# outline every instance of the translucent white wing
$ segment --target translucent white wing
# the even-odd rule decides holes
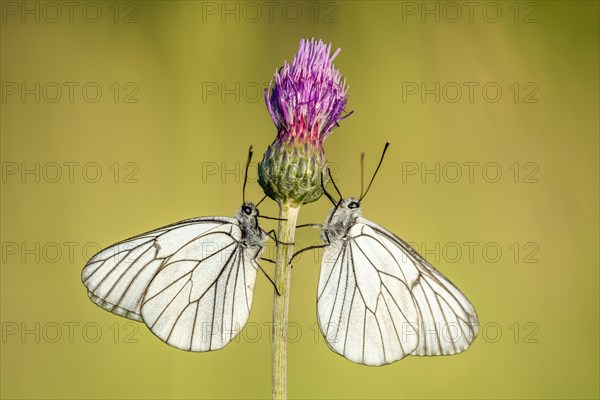
[[[255,260],[262,249],[261,245],[248,247],[240,245],[240,229],[228,231],[225,227],[211,230],[210,234],[191,241],[166,261],[164,265],[150,284],[143,300],[142,315],[145,322],[155,335],[170,345],[184,350],[197,351],[217,350],[223,347],[239,333],[247,321],[252,303],[256,272],[259,267]]]
[[[322,262],[318,293],[318,318],[321,329],[329,345],[333,350],[354,362],[370,365],[385,365],[409,355],[446,355],[458,353],[466,349],[477,335],[477,317],[472,305],[458,289],[403,241],[383,228],[363,218],[359,218],[349,230],[347,240],[340,240],[327,247]]]
[[[424,356],[433,355],[449,355],[459,353],[467,349],[478,334],[478,321],[475,309],[470,302],[462,292],[404,241],[381,227],[360,217],[357,223],[364,224],[361,228],[362,238],[375,237],[392,255],[397,262],[399,257],[403,255],[404,259],[399,262],[411,288],[411,292],[419,314],[418,326],[419,332],[419,344],[412,354]]]
[[[321,266],[317,303],[319,325],[330,347],[337,353],[354,362],[369,365],[382,365],[401,359],[415,350],[418,344],[418,338],[414,322],[418,320],[418,314],[410,292],[410,288],[397,272],[392,271],[391,262],[382,262],[386,255],[370,244],[360,241],[348,240],[333,243],[326,248]]]
[[[190,219],[157,229],[115,244],[103,250],[90,259],[82,271],[82,280],[88,291],[89,297],[99,306],[118,315],[136,320],[142,321],[141,310],[142,298],[149,284],[166,259],[170,257],[183,247],[190,241],[224,225],[229,226],[237,226],[237,221],[232,218],[211,217]]]

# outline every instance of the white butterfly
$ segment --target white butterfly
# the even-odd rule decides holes
[[[82,271],[82,279],[93,302],[110,312],[145,323],[152,332],[169,345],[188,351],[207,351],[221,349],[236,336],[247,322],[252,304],[256,273],[260,267],[258,262],[268,235],[258,224],[259,211],[253,203],[245,202],[234,218],[220,217],[204,217],[185,220],[140,235],[115,244],[100,252],[90,259]]]
[[[354,362],[367,365],[380,366],[399,360],[409,355],[449,355],[464,351],[474,340],[478,331],[478,322],[475,310],[466,297],[446,278],[404,241],[382,227],[362,217],[359,199],[347,198],[336,203],[322,227],[322,237],[325,243],[318,286],[317,309],[319,326],[330,348],[337,353]]]

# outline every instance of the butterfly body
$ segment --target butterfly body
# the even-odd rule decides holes
[[[242,231],[242,239],[241,244],[248,248],[253,248],[261,251],[268,236],[259,225],[258,222],[259,210],[251,203],[244,203],[236,215],[235,218],[238,222]]]

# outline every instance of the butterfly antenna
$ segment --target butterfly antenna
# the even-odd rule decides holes
[[[327,172],[334,187],[336,191],[340,198],[340,202],[343,198],[343,197],[332,176],[331,175],[330,170],[331,169],[327,168]]]
[[[382,164],[385,155],[388,148],[390,144],[389,140],[388,142],[386,142],[386,143],[381,156],[380,160],[376,169],[373,175],[365,192],[361,196],[359,200],[360,202],[365,197],[369,190]]]
[[[336,202],[328,191],[325,189],[323,177],[323,173],[322,171],[321,178],[321,186],[323,190],[324,193],[334,206],[336,205]],[[329,171],[328,167],[327,170],[328,171]]]
[[[245,190],[248,177],[248,171],[250,163],[252,158],[253,152],[253,148],[251,145],[248,152],[248,157],[247,162],[245,167],[245,171],[243,187],[243,203],[245,203],[246,202],[245,197]]]
[[[361,176],[361,191],[360,197],[362,200],[364,189],[364,159],[365,155],[363,151],[361,154],[360,162]]]
[[[267,195],[266,195],[254,206],[257,207],[267,198]]]
[[[327,196],[334,206],[334,207],[326,223],[330,223],[337,210],[341,204],[343,200],[343,197],[340,192],[331,175],[330,170],[327,166],[327,172],[330,178],[330,180],[334,186],[335,189],[340,198],[339,201],[336,202],[330,194],[326,191],[324,187],[323,188],[324,192]],[[323,182],[322,180],[322,184],[323,186]]]

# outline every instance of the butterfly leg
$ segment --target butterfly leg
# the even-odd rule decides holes
[[[271,231],[262,231],[266,234],[278,244],[287,245],[294,245],[294,243],[287,243],[278,241],[275,230],[273,229],[269,230]]]
[[[280,293],[275,283],[272,279],[262,267],[257,262],[257,264],[259,268],[268,280],[270,281],[274,288],[277,294],[280,295]],[[255,255],[254,257],[255,261],[257,259],[261,249],[259,249]],[[275,262],[273,261],[268,259],[262,258],[260,259],[265,260],[271,262]]]
[[[291,258],[289,262],[289,264],[292,264],[293,260],[300,254],[310,250],[314,250],[327,247],[328,245],[329,247],[329,243],[325,244],[319,245],[313,245],[300,250],[294,253]]]
[[[296,226],[296,228],[311,227],[315,227],[322,228],[323,226],[323,224],[310,223],[308,224],[303,224]]]
[[[268,219],[271,220],[284,221],[287,219],[282,218],[272,217],[260,215],[258,215],[258,218]]]
[[[293,254],[288,264],[292,264],[293,259],[302,253],[310,250],[314,250],[327,247],[331,244],[328,234],[326,230],[323,231],[323,232],[325,236],[325,243],[321,245],[313,245],[306,248],[302,249],[297,252]],[[323,224],[304,224],[297,227],[301,227],[310,226],[321,227],[322,229]]]

